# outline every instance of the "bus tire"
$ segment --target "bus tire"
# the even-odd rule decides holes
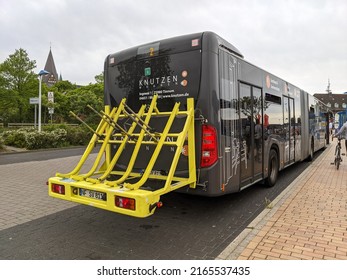
[[[277,150],[271,149],[269,155],[268,172],[268,176],[265,181],[266,186],[271,187],[272,187],[276,184],[279,172],[279,164],[278,155],[276,151]]]

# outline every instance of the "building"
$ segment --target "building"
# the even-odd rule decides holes
[[[314,94],[314,96],[327,105],[335,118],[335,123],[339,122],[339,127],[341,127],[342,123],[346,120],[347,104],[347,91],[343,94],[334,94],[330,89],[330,81],[327,88],[326,93],[318,93]]]
[[[50,87],[50,86],[54,85],[57,81],[62,80],[61,74],[60,77],[58,75],[53,57],[51,49],[51,46],[49,52],[47,59],[44,69],[50,73],[49,75],[43,76],[42,81]]]
[[[334,94],[330,92],[331,93],[317,93],[313,95],[320,100],[328,106],[334,115],[338,113],[339,112],[346,111],[347,107],[347,94]]]

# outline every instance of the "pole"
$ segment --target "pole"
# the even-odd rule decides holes
[[[34,111],[35,109],[34,114],[34,127],[36,130],[37,122],[37,104],[35,104],[35,108]]]
[[[42,75],[39,75],[39,106],[38,121],[38,132],[41,132],[41,89],[42,79]]]

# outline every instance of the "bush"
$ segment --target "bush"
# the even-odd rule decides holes
[[[26,135],[26,144],[27,144],[26,148],[29,149],[51,148],[55,148],[60,147],[67,146],[66,139],[67,132],[63,129],[58,129],[50,132],[42,131],[43,132],[34,131],[28,132]]]
[[[0,136],[0,151],[4,150],[4,145],[3,140]]]
[[[60,125],[56,126],[52,125],[53,126],[44,127],[44,131],[39,132],[34,129],[23,128],[15,130],[9,130],[4,132],[0,134],[0,144],[1,142],[5,145],[21,148],[33,149],[54,148],[67,146],[72,145],[83,145],[88,144],[92,133],[80,127],[70,127],[66,125]]]
[[[21,148],[26,148],[26,142],[25,137],[26,139],[26,135],[29,131],[33,131],[35,129],[26,129],[20,128],[22,129],[14,130],[10,130],[4,131],[1,135],[2,140],[3,138],[3,143],[6,145]]]
[[[45,126],[44,129],[46,131],[51,131],[49,132],[55,131],[58,129],[62,129],[66,130],[67,134],[66,135],[66,142],[70,145],[84,145],[88,144],[92,136],[92,132],[89,131],[86,127],[82,126],[71,126],[64,124],[55,124],[53,125]]]
[[[88,144],[92,136],[92,133],[88,130],[87,130],[83,127],[67,127],[67,132],[66,141],[71,145],[84,145]]]

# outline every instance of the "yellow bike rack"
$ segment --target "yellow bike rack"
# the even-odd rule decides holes
[[[180,110],[180,103],[176,102],[171,112],[160,112],[157,107],[158,96],[154,95],[149,106],[143,104],[136,114],[126,103],[126,99],[122,100],[117,108],[110,109],[109,105],[105,107],[105,112],[96,112],[101,116],[101,120],[79,162],[71,172],[64,174],[58,173],[48,180],[48,190],[50,196],[92,206],[127,215],[138,217],[146,217],[152,215],[157,207],[161,207],[160,196],[185,186],[195,188],[196,182],[194,123],[194,102],[192,98],[187,98],[187,110]],[[152,170],[164,146],[172,146],[176,148],[172,159],[171,166],[165,174]],[[144,146],[154,145],[154,149],[146,168],[140,172],[134,169],[135,162],[138,158],[140,149]],[[188,157],[188,177],[174,175],[182,152]],[[125,170],[116,170],[115,166],[128,145],[133,147],[129,162]],[[102,144],[88,173],[81,174],[81,170],[97,144]],[[161,133],[153,130],[148,123],[155,118],[168,118]],[[176,118],[185,118],[182,130],[177,133],[170,130]],[[159,188],[149,189],[144,186],[147,181],[161,183]],[[123,120],[131,120],[128,130],[118,123]],[[111,154],[111,145],[116,145],[116,150]]]

